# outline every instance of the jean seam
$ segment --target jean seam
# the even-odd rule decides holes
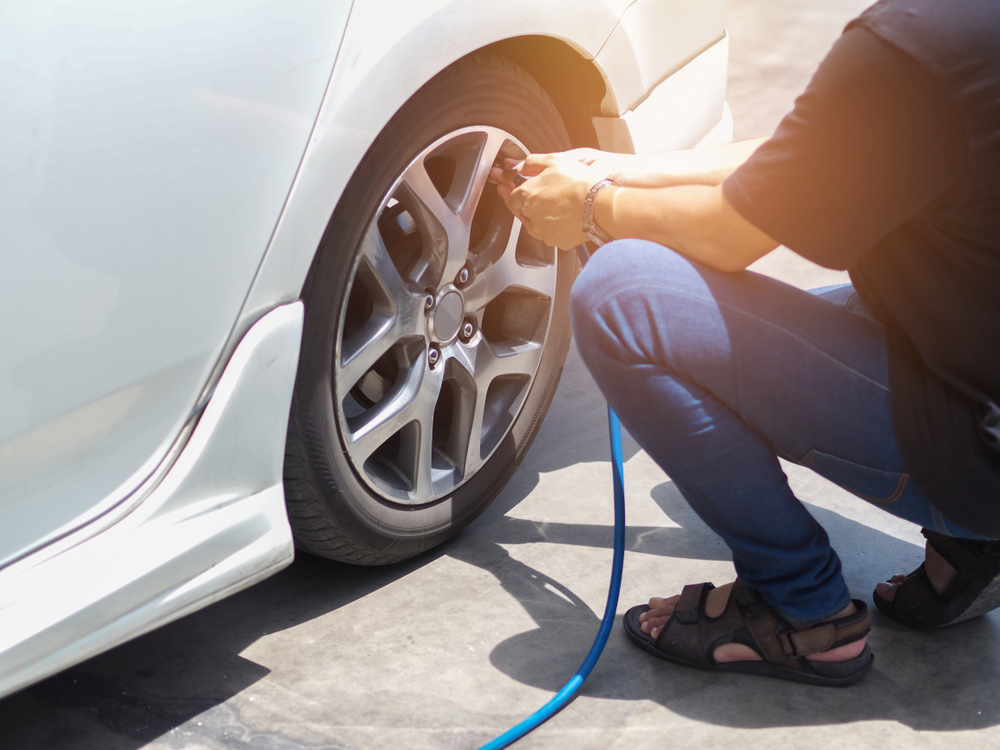
[[[888,505],[894,503],[902,496],[909,481],[910,474],[904,472],[899,474],[896,487],[893,492],[885,498],[879,498],[845,487],[851,493],[868,502],[881,505]],[[812,469],[810,465],[819,452],[828,455],[861,468],[888,474],[895,474],[895,472],[886,472],[880,469],[859,464],[816,449],[812,447],[801,460],[794,463]],[[817,474],[823,475],[817,470],[813,469]]]
[[[713,297],[708,298],[695,295],[687,291],[666,285],[655,285],[647,283],[641,283],[619,288],[599,299],[594,305],[595,310],[605,304],[619,294],[624,292],[644,289],[670,291],[703,302],[711,302],[722,308],[744,315],[776,331],[780,332],[801,343],[818,355],[849,373],[887,393],[889,388],[875,381],[822,351],[817,348],[807,340],[796,334],[784,328],[751,313],[718,300]]]

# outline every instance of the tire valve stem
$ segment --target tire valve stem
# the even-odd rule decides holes
[[[437,365],[440,360],[441,355],[440,351],[437,347],[432,345],[429,349],[428,354],[428,362],[429,366],[433,369]]]

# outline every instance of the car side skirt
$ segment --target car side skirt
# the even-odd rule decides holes
[[[282,477],[285,434],[299,352],[304,312],[301,301],[275,308],[252,326],[237,346],[186,445],[168,471],[133,510],[100,533],[65,546],[59,554],[26,558],[0,573],[0,697],[10,693],[249,586],[288,565],[294,557],[292,538],[285,509]]]

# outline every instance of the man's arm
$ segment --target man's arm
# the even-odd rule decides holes
[[[777,246],[776,242],[740,216],[724,197],[720,181],[739,166],[755,149],[759,142],[749,142],[753,147],[723,148],[711,158],[695,159],[692,152],[676,152],[693,155],[678,158],[690,160],[687,178],[701,178],[701,183],[677,185],[674,181],[680,173],[661,169],[670,154],[662,155],[656,169],[631,169],[629,174],[642,175],[647,184],[667,183],[670,187],[608,187],[599,193],[595,202],[595,219],[602,229],[616,239],[633,238],[650,240],[667,246],[695,260],[724,271],[741,270]],[[529,233],[554,246],[569,248],[583,243],[587,239],[580,226],[584,201],[591,186],[604,177],[597,164],[586,164],[569,154],[532,155],[525,161],[523,173],[536,176],[512,192],[507,185],[500,185],[501,195]]]
[[[692,259],[721,271],[741,271],[780,244],[739,215],[724,196],[721,183],[714,186],[692,185],[650,189],[622,188],[610,186],[597,195],[595,202],[595,220],[602,229],[613,237],[645,239],[664,245]]]
[[[684,185],[719,185],[754,153],[759,146],[769,139],[765,137],[730,143],[703,149],[689,149],[639,155],[610,153],[591,149],[576,149],[565,154],[593,167],[601,178],[610,177],[625,187],[657,188]]]

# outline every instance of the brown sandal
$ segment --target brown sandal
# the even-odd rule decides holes
[[[873,592],[873,600],[879,610],[894,620],[915,629],[929,629],[957,623],[974,618],[1000,607],[1000,541],[985,541],[954,538],[923,528],[922,533],[934,549],[958,572],[958,576],[945,595],[938,595],[927,577],[923,563],[899,584],[891,602]]]
[[[754,674],[825,686],[843,686],[861,680],[873,666],[873,656],[867,643],[859,656],[844,662],[814,662],[803,657],[861,640],[870,630],[866,604],[858,599],[853,601],[858,610],[855,614],[796,630],[765,603],[760,593],[737,580],[733,586],[724,613],[713,619],[705,614],[705,599],[714,584],[706,583],[685,586],[674,612],[656,639],[641,631],[639,616],[650,608],[645,605],[635,606],[624,615],[623,625],[629,638],[639,646],[657,656],[682,665],[717,671]],[[717,646],[736,641],[751,648],[764,660],[717,663],[713,655]]]

